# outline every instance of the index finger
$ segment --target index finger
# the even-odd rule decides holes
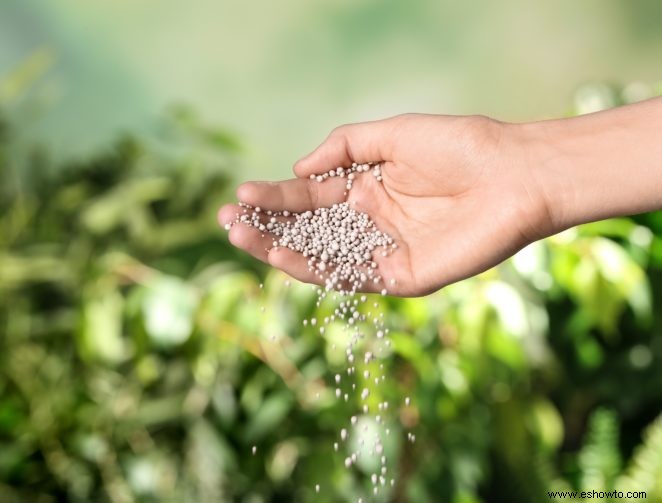
[[[240,201],[255,207],[259,207],[275,211],[281,211],[285,210],[299,212],[330,206],[335,203],[341,202],[345,199],[347,178],[331,177],[321,183],[315,180],[298,178],[277,182],[248,182],[241,185],[237,188],[237,196]]]
[[[294,166],[294,171],[297,176],[305,178],[313,174],[323,173],[340,166],[347,167],[354,162],[360,163],[388,161],[392,160],[392,149],[394,138],[394,130],[400,120],[399,116],[386,119],[345,125],[337,128],[329,135],[325,141],[310,154],[299,160]]]

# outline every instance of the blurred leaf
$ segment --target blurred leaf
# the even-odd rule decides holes
[[[233,424],[237,415],[237,405],[234,391],[228,383],[218,381],[214,387],[212,397],[212,404],[217,415],[225,427],[228,427]]]
[[[618,445],[618,426],[615,414],[611,411],[603,409],[598,409],[592,413],[589,421],[587,438],[578,458],[583,477],[580,483],[581,489],[587,491],[612,491],[616,477],[620,471],[621,460]]]
[[[246,272],[235,272],[222,275],[209,287],[208,294],[204,300],[204,304],[205,308],[210,310],[213,315],[219,319],[225,319],[229,320],[233,319],[237,307],[255,288],[255,278]]]
[[[107,194],[92,201],[85,209],[81,215],[81,222],[92,232],[98,234],[104,234],[118,226],[131,221],[135,216],[135,212],[141,203],[142,204],[165,198],[171,189],[171,181],[165,177],[155,177],[128,181]]]
[[[618,98],[614,88],[604,83],[585,84],[577,90],[575,94],[575,110],[576,114],[581,115],[595,112],[611,108],[618,105]]]
[[[147,285],[147,293],[143,302],[143,314],[146,332],[149,336],[158,346],[169,347],[181,344],[189,338],[193,329],[193,319],[198,302],[198,297],[194,289],[178,278],[165,276],[158,276]]]
[[[576,339],[575,345],[578,358],[582,363],[585,368],[594,369],[604,362],[604,354],[600,345],[593,339],[586,337]]]
[[[195,422],[190,430],[188,451],[187,456],[189,470],[196,483],[196,499],[200,501],[221,501],[230,500],[227,488],[228,482],[228,474],[236,468],[236,457],[231,447],[216,431],[208,421],[201,419]]]
[[[110,363],[118,363],[128,356],[127,348],[122,335],[123,298],[116,290],[111,288],[99,294],[95,294],[86,300],[82,313],[82,323],[79,340],[79,351],[85,358],[104,361]]]
[[[563,440],[564,432],[562,419],[558,411],[551,402],[541,399],[534,403],[529,412],[532,427],[543,448],[547,451],[552,452],[560,446]]]
[[[394,352],[402,357],[415,367],[420,378],[427,381],[434,381],[438,375],[432,362],[427,354],[411,335],[399,332],[390,332],[391,344]]]
[[[0,82],[0,106],[5,106],[15,100],[30,87],[37,79],[41,78],[54,63],[55,59],[55,55],[51,49],[46,47],[43,47],[34,51],[7,75],[2,75]]]
[[[643,443],[636,450],[625,473],[621,475],[616,484],[616,489],[624,491],[646,491],[646,497],[653,500],[662,498],[662,414],[646,428],[643,437]]]
[[[282,481],[290,477],[300,457],[300,452],[296,443],[292,441],[287,441],[279,444],[274,448],[274,452],[268,467],[269,473],[272,479],[278,482]]]
[[[244,437],[247,442],[258,441],[274,431],[278,425],[289,412],[293,404],[292,398],[290,392],[280,392],[266,397],[247,423],[244,433]]]

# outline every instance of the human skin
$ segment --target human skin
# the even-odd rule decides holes
[[[389,294],[401,296],[422,296],[496,265],[530,243],[580,223],[662,209],[662,97],[619,108],[573,118],[518,124],[507,123],[480,116],[454,116],[407,114],[383,120],[340,126],[314,151],[293,166],[296,178],[279,182],[249,182],[237,187],[237,199],[247,204],[273,210],[302,211],[330,205],[347,199],[355,209],[368,213],[380,229],[392,235],[399,248],[387,258],[377,254],[378,271],[388,283]],[[319,284],[319,278],[308,269],[306,258],[284,247],[272,248],[273,236],[262,236],[260,232],[244,224],[236,224],[229,231],[229,240],[237,247],[303,281]],[[345,179],[330,178],[321,183],[309,179],[310,174],[320,174],[336,167],[380,160],[383,180],[380,184],[369,172],[358,175],[349,194],[345,196]],[[222,225],[233,222],[241,208],[232,204],[221,207],[218,217]],[[365,290],[379,290],[385,286],[369,284]]]

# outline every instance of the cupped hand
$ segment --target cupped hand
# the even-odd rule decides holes
[[[380,229],[390,234],[399,246],[394,253],[384,258],[379,252],[374,260],[390,294],[402,296],[425,295],[446,285],[481,272],[497,264],[527,244],[550,233],[550,222],[544,198],[528,168],[526,143],[516,126],[477,116],[464,117],[409,114],[384,120],[343,126],[336,129],[314,152],[297,162],[293,169],[297,178],[280,182],[248,182],[237,188],[238,200],[250,205],[273,210],[303,211],[327,206],[347,199],[356,210],[367,213]],[[231,242],[256,257],[303,281],[319,283],[319,278],[307,268],[307,260],[297,253],[282,247],[272,248],[273,238],[243,224],[232,226],[229,236]],[[383,180],[380,184],[370,172],[357,174],[351,190],[346,192],[345,179],[329,178],[321,183],[309,178],[311,174],[321,174],[339,166],[349,166],[353,163],[380,162]],[[233,222],[240,209],[237,205],[226,205],[218,212],[221,225]],[[366,291],[380,290],[384,285],[368,284]]]

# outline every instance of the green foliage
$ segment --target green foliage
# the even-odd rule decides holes
[[[616,485],[619,490],[626,491],[646,491],[648,499],[655,501],[662,501],[662,461],[662,415],[650,425],[644,433],[644,441],[636,450],[626,472],[621,475]]]
[[[333,324],[322,337],[316,327],[301,325],[302,318],[328,316],[334,307],[327,301],[317,308],[313,289],[267,270],[233,249],[215,223],[216,209],[228,196],[228,172],[235,168],[241,147],[231,135],[204,127],[189,111],[175,111],[148,140],[124,139],[109,151],[50,176],[41,155],[31,159],[32,171],[19,173],[9,154],[9,134],[0,148],[0,501],[56,501],[353,501],[368,494],[370,483],[346,470],[331,446],[357,405],[354,397],[347,403],[335,401],[333,375],[343,370],[342,330]],[[502,266],[421,299],[371,298],[386,315],[393,342],[391,354],[381,360],[390,379],[370,399],[390,402],[388,456],[397,482],[385,501],[517,502],[545,501],[547,490],[630,488],[648,491],[648,501],[662,501],[662,420],[659,416],[662,393],[662,220],[658,214],[582,226],[528,247]],[[417,443],[405,442],[408,429],[415,431]],[[411,396],[412,407],[403,407],[404,396]]]
[[[620,471],[622,461],[618,446],[618,426],[617,419],[614,413],[610,411],[597,409],[590,417],[585,443],[578,456],[578,463],[581,473],[579,484],[581,490],[611,491],[617,476]]]

